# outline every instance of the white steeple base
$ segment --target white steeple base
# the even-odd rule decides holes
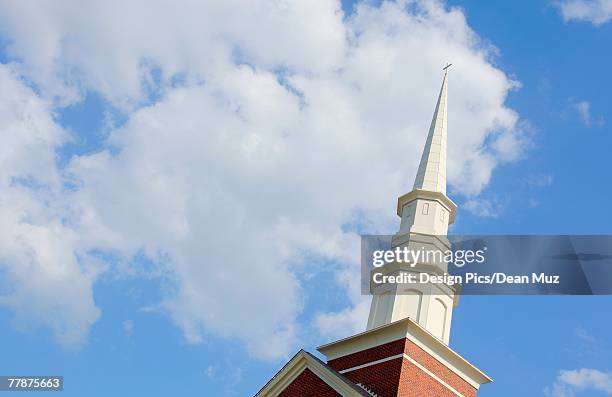
[[[369,330],[401,319],[408,318],[421,326],[437,338],[447,344],[449,343],[453,308],[459,303],[456,288],[443,283],[421,283],[407,284],[389,283],[377,285],[372,284],[373,299],[371,305],[367,328]],[[387,263],[383,267],[374,269],[372,273],[379,273],[383,276],[411,276],[419,279],[424,274],[432,276],[444,276],[447,272],[447,266],[445,262],[431,263],[419,263],[413,267],[408,263]],[[425,250],[431,252],[438,251],[445,252],[450,248],[449,243],[445,236],[436,236],[412,233],[402,234],[397,233],[393,239],[393,247],[407,247],[411,251]]]

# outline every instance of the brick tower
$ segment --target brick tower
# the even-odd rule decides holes
[[[457,305],[457,290],[443,284],[421,284],[406,286],[399,284],[382,284],[375,287],[366,331],[362,333],[316,348],[327,358],[326,364],[308,352],[300,351],[257,393],[256,397],[315,397],[338,396],[402,397],[475,397],[480,386],[491,381],[489,377],[449,347],[450,332],[453,307]],[[397,212],[401,219],[400,230],[393,236],[392,247],[446,251],[451,247],[446,237],[449,224],[453,223],[457,207],[446,195],[447,124],[448,64],[444,69],[444,77],[412,191],[398,198]],[[448,269],[445,262],[435,263],[427,262],[414,265],[389,263],[376,270],[386,275],[413,273],[446,274]]]

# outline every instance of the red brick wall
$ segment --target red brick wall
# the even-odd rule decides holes
[[[406,339],[402,339],[368,349],[335,359],[328,361],[328,365],[339,371],[381,359],[404,353]]]
[[[448,396],[456,397],[456,395],[427,373],[406,359],[398,358],[342,374],[355,383],[361,383],[372,390],[381,397],[444,397]],[[407,339],[401,339],[332,360],[328,362],[331,367],[339,371],[404,353],[432,373],[466,397],[476,397],[477,390],[462,378],[421,348]]]
[[[375,393],[380,397],[394,397],[397,395],[402,371],[402,358],[399,358],[381,363],[345,373],[343,375],[356,384],[361,383]]]
[[[306,368],[293,382],[280,393],[279,397],[340,397],[342,396],[338,393],[326,383],[315,375],[310,369]]]
[[[470,384],[421,348],[412,342],[406,339],[405,350],[404,349],[405,354],[412,358],[421,365],[426,368],[449,385],[458,391],[466,397],[476,397],[477,390]]]
[[[408,360],[404,359],[402,364],[401,379],[400,385],[397,394],[392,396],[403,397],[457,397],[456,395],[436,380],[430,376]],[[384,397],[388,396],[380,396]]]

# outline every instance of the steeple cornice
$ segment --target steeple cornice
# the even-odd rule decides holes
[[[397,214],[401,219],[404,205],[418,198],[434,201],[436,201],[443,205],[449,213],[448,225],[454,223],[457,208],[456,204],[442,192],[438,192],[419,189],[415,189],[410,192],[403,195],[398,198],[397,210]]]

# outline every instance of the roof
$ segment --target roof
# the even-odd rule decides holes
[[[302,349],[301,349],[270,379],[254,397],[266,397],[277,396],[282,391],[307,368],[311,370],[314,374],[325,382],[343,396],[353,397],[371,397],[371,394],[356,385],[347,378],[312,354]]]

